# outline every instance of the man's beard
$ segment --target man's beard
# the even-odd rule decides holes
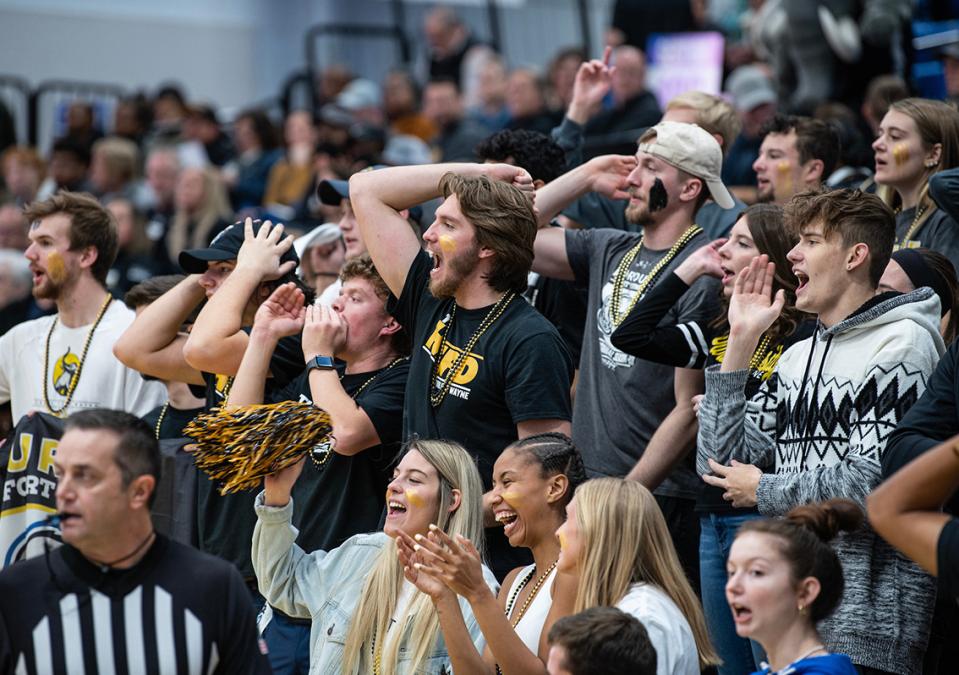
[[[654,223],[653,219],[646,203],[627,206],[625,213],[626,218],[629,223],[642,226],[645,226]]]
[[[472,273],[478,264],[478,246],[473,245],[468,251],[451,255],[442,256],[442,262],[446,269],[443,280],[430,279],[429,288],[433,296],[437,298],[452,298],[464,279]]]
[[[770,184],[766,189],[762,190],[757,190],[757,203],[771,203],[775,202],[775,194],[774,187]]]
[[[53,281],[49,275],[45,274],[43,280],[40,285],[35,285],[32,289],[32,294],[34,298],[41,300],[56,300],[62,295],[70,280],[68,279],[58,282]]]

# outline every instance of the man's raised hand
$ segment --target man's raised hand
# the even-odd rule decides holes
[[[254,320],[254,330],[264,331],[275,339],[297,334],[303,329],[305,315],[304,294],[292,281],[276,288],[266,301],[261,304],[256,313]]]
[[[603,155],[592,159],[586,164],[589,171],[590,190],[604,195],[612,199],[629,199],[628,184],[627,177],[636,168],[637,162],[635,156],[623,155]]]
[[[571,120],[580,124],[585,124],[591,117],[597,113],[604,98],[610,90],[612,83],[611,79],[616,67],[609,67],[609,60],[612,53],[612,46],[606,46],[602,60],[595,59],[581,63],[574,81],[572,98],[567,115]]]
[[[294,238],[291,234],[283,238],[284,226],[280,223],[274,225],[269,221],[265,221],[255,235],[253,229],[253,220],[248,217],[244,223],[244,242],[237,255],[237,268],[256,272],[262,281],[275,280],[294,270],[298,264],[294,261],[281,262],[282,256],[292,247]]]

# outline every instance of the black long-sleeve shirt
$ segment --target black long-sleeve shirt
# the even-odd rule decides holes
[[[959,407],[956,400],[959,395],[959,340],[950,345],[929,378],[924,393],[902,418],[895,431],[890,436],[881,459],[883,478],[888,477],[933,447],[959,433]],[[947,505],[947,511],[959,516],[959,499],[953,497]]]

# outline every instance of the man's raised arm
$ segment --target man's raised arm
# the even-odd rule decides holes
[[[439,185],[442,176],[448,173],[473,176],[486,175],[493,179],[513,182],[519,185],[531,185],[532,181],[525,170],[507,165],[491,165],[464,163],[447,163],[430,165],[395,167],[357,173],[350,178],[350,200],[364,241],[376,268],[394,295],[399,296],[403,289],[409,269],[420,248],[420,241],[399,212],[440,196]]]

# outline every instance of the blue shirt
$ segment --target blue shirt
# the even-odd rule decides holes
[[[858,675],[858,671],[852,663],[849,657],[844,654],[826,654],[828,655],[810,657],[794,662],[778,672],[772,670],[770,666],[762,664],[766,666],[752,675]]]

